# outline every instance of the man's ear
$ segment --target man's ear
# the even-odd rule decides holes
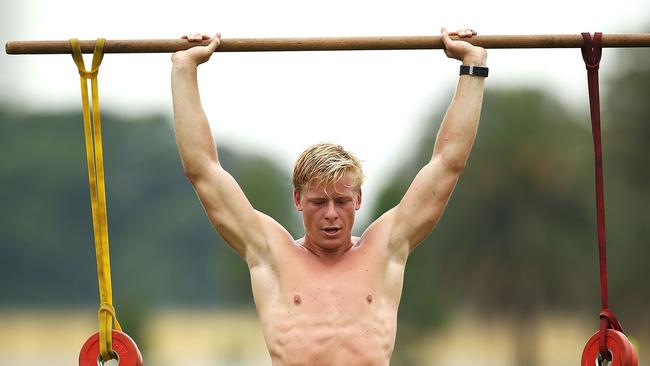
[[[359,210],[361,205],[362,199],[362,191],[360,187],[357,193],[357,197],[355,205],[355,210]]]
[[[294,205],[295,207],[298,211],[302,211],[303,209],[300,198],[301,198],[301,193],[297,191],[299,190],[294,189],[293,192]]]

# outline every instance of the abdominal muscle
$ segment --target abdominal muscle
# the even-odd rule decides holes
[[[297,365],[359,365],[378,366],[388,365],[395,337],[394,333],[395,325],[378,315],[376,310],[369,310],[362,314],[353,315],[348,311],[352,310],[350,305],[345,309],[332,309],[323,313],[314,311],[315,306],[307,310],[308,304],[303,303],[299,306],[306,309],[280,309],[274,316],[270,316],[263,322],[266,341],[274,366]]]
[[[336,264],[323,265],[307,254],[290,250],[284,261],[276,261],[273,267],[251,268],[252,287],[266,342],[274,366],[304,365],[317,366],[388,366],[394,345],[397,323],[397,310],[401,288],[401,274],[395,284],[399,288],[386,288],[386,260],[368,262],[368,258],[382,258],[376,255],[368,256],[367,251],[359,249],[357,253],[347,253],[348,257]]]

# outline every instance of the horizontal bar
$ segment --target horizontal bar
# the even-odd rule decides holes
[[[440,36],[394,36],[390,37],[337,37],[315,38],[242,38],[222,39],[221,44],[217,51],[222,52],[292,51],[374,50],[429,49],[441,49],[443,44]],[[493,49],[520,48],[580,48],[583,42],[581,34],[566,34],[562,35],[494,35],[476,36],[465,40],[475,45]],[[149,40],[107,40],[104,47],[104,53],[168,53],[186,49],[199,45],[204,45],[208,42],[190,42],[184,39],[151,39]],[[68,40],[60,41],[8,41],[5,47],[7,54],[71,54],[71,48]],[[650,47],[650,32],[639,34],[604,34],[602,38],[602,47]],[[94,40],[79,41],[83,53],[93,53]]]

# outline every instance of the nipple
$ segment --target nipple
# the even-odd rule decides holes
[[[302,301],[300,295],[296,294],[295,296],[294,294],[293,301],[296,306],[300,305]]]
[[[368,294],[366,298],[367,303],[370,304],[373,302],[373,298],[371,294]]]

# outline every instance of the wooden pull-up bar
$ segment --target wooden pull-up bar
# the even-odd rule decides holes
[[[429,49],[441,49],[443,44],[440,36],[393,36],[389,37],[337,37],[315,38],[242,38],[222,39],[218,52],[295,51],[372,50]],[[581,48],[583,40],[580,34],[569,34],[567,35],[494,35],[476,36],[465,40],[475,45],[493,49],[518,48]],[[104,53],[168,53],[186,49],[199,45],[204,45],[208,42],[190,42],[184,39],[158,39],[156,40],[107,40],[104,47]],[[10,41],[6,43],[6,54],[71,54],[70,41],[63,41]],[[650,47],[650,32],[639,34],[602,34],[602,47]],[[93,53],[95,40],[80,41],[82,53]]]

